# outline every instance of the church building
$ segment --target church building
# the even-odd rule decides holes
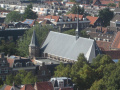
[[[42,51],[44,57],[55,59],[55,60],[59,60],[67,62],[73,62],[77,61],[77,59],[80,53],[83,53],[89,62],[92,62],[92,59],[96,57],[97,54],[100,54],[100,51],[96,44],[96,42],[92,39],[80,37],[79,24],[79,19],[77,19],[77,26],[75,34],[76,32],[76,36],[66,34],[50,31],[47,37],[40,50]]]

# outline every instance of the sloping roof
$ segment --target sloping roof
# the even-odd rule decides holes
[[[28,24],[31,26],[33,26],[35,21],[36,20],[31,19],[27,19],[23,21],[23,23]]]
[[[28,85],[24,85],[20,90],[34,90],[34,86],[30,85],[32,84],[26,84]]]
[[[91,25],[95,25],[93,24],[97,21],[98,17],[87,16],[86,18],[89,19]]]
[[[77,16],[78,18],[78,15],[76,14],[69,14],[64,16],[69,16],[67,17],[72,18],[73,22]],[[83,19],[83,15],[79,15],[79,20],[82,20]]]
[[[120,12],[120,8],[115,8],[114,12]]]
[[[45,18],[49,19],[54,19],[57,23],[59,19],[59,16],[55,16],[49,15],[45,17]]]
[[[77,4],[74,2],[68,2],[65,4]]]
[[[6,90],[11,90],[12,86],[8,85],[3,89]]]
[[[36,83],[37,87],[37,90],[54,90],[53,86],[51,82],[38,82]]]
[[[120,21],[120,15],[118,14],[116,14],[111,21],[115,21],[113,22],[117,21]]]
[[[113,42],[108,42],[100,41],[96,41],[97,44],[99,48],[103,51],[109,51],[110,49],[111,43]]]
[[[111,48],[120,49],[120,31],[117,32],[117,33],[111,46]]]
[[[101,4],[106,5],[110,3],[114,3],[114,1],[101,1]]]
[[[101,4],[100,0],[93,0],[93,5],[100,4]]]
[[[52,23],[48,20],[44,20],[40,23],[43,25],[50,24],[54,24]]]
[[[39,46],[36,35],[35,30],[34,29],[33,34],[31,40],[31,42],[29,46]]]
[[[76,41],[76,36],[74,36],[66,34],[56,32],[50,31],[50,32],[43,45],[42,46],[41,50],[43,50],[43,53],[46,53],[60,57],[72,60],[75,60],[76,61],[80,53],[84,53],[84,54],[87,59],[87,60],[91,61],[93,57],[94,59],[95,55],[95,45],[94,40],[86,38],[79,37]]]

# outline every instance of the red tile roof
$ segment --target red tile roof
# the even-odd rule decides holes
[[[8,85],[7,85],[4,90],[11,90],[12,86]]]
[[[7,59],[8,64],[9,62],[9,67],[12,67],[14,62],[14,59],[8,58]]]
[[[58,22],[59,18],[59,16],[55,16],[49,15],[44,18],[51,19],[55,19],[56,22]]]
[[[65,4],[77,4],[74,2],[68,2]]]
[[[34,87],[30,84],[26,84],[28,85],[24,85],[20,90],[34,90]]]
[[[112,49],[120,49],[120,31],[117,32],[117,33],[111,46]]]
[[[51,82],[38,82],[36,83],[37,89],[38,90],[54,90],[53,86]]]
[[[102,4],[106,5],[110,3],[114,3],[114,1],[101,1],[101,5]]]
[[[69,14],[64,16],[69,16],[67,17],[72,18],[73,22],[78,15],[76,14]],[[82,20],[83,19],[83,15],[79,15],[79,19]]]
[[[97,21],[98,17],[88,16],[85,18],[89,19],[91,25],[95,25],[93,24]]]
[[[100,41],[96,41],[97,44],[99,48],[103,51],[109,51],[110,49],[111,43],[113,42],[108,42]]]

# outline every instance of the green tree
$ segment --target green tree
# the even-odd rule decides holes
[[[106,6],[111,7],[116,7],[116,4],[112,3],[110,3]]]
[[[8,85],[12,85],[14,81],[14,76],[11,74],[7,76],[6,79],[5,83]]]
[[[30,4],[25,8],[24,19],[36,19],[38,17],[35,11],[34,13],[32,10],[32,7],[33,9],[32,4]]]
[[[37,81],[37,77],[32,74],[32,72],[28,72],[24,70],[20,70],[16,75],[17,76],[14,76],[11,74],[6,77],[6,82],[5,83],[9,85],[12,85],[13,81],[16,85],[27,84],[31,84],[36,82]]]
[[[72,7],[70,12],[73,14],[83,14],[84,12],[84,8],[76,5],[75,3],[73,6],[74,7]]]
[[[43,26],[41,27],[40,25],[36,25],[27,31],[25,33],[22,38],[20,38],[17,42],[17,46],[18,44],[17,49],[18,53],[17,54],[21,56],[26,56],[26,58],[29,54],[29,50],[28,49],[31,39],[33,32],[33,30],[35,30],[38,42],[40,46],[41,46],[46,37],[47,36],[50,29],[52,30],[54,29],[50,26]]]
[[[63,33],[71,35],[75,35],[75,29],[71,29],[71,30],[64,31]]]
[[[109,25],[110,23],[111,18],[112,19],[114,14],[113,13],[113,12],[108,9],[110,8],[106,8],[99,11],[99,16],[101,19],[102,25],[105,26]]]
[[[16,22],[23,20],[22,17],[22,15],[17,11],[10,11],[12,12],[8,13],[5,19],[5,23]]]
[[[0,52],[4,52],[6,56],[8,54],[12,55],[17,53],[17,51],[16,46],[14,42],[6,42],[3,40],[1,40],[0,48]]]
[[[55,73],[54,76],[57,77],[70,77],[71,67],[70,65],[65,66],[63,63],[59,63],[61,64],[59,65],[55,68],[57,70],[53,73]]]

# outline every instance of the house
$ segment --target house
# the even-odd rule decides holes
[[[120,27],[120,15],[118,14],[116,14],[110,22],[110,26],[113,27]]]
[[[76,36],[74,36],[66,34],[50,31],[47,37],[40,50],[42,53],[43,57],[51,58],[56,60],[68,62],[73,62],[77,61],[77,59],[80,53],[83,53],[89,62],[92,62],[92,60],[95,56],[96,57],[97,54],[100,53],[99,49],[96,44],[94,40],[92,39],[91,39],[80,37],[79,21],[79,17],[76,18],[77,25],[75,33],[76,33]]]
[[[86,17],[90,22],[90,26],[94,27],[99,26],[101,26],[101,21],[99,17],[87,16]]]
[[[114,13],[115,14],[120,14],[120,8],[115,8]]]
[[[73,28],[71,29],[76,29],[77,23],[77,17],[79,17],[79,29],[83,29],[87,27],[89,27],[89,25],[90,21],[87,19],[82,16],[84,15],[71,14],[67,14],[69,15],[59,16],[55,16],[49,15],[44,18],[45,19],[49,20],[54,24],[54,28],[58,28],[59,27],[64,28],[68,27],[66,28],[70,29]]]
[[[54,90],[73,90],[73,86],[74,88],[73,83],[71,79],[72,78],[64,77],[54,77],[50,79],[50,82],[53,84]]]
[[[114,40],[111,45],[111,49],[114,50],[120,50],[120,38],[119,40],[120,35],[120,31],[118,31],[114,39]]]
[[[65,6],[67,7],[71,7],[75,4],[77,3],[74,2],[67,2]]]
[[[7,61],[9,64],[9,66],[12,70],[12,74],[15,75],[17,74],[19,70],[23,70],[30,71],[34,74],[35,74],[36,67],[32,62],[31,60],[27,58],[23,58],[15,56],[9,56],[11,57],[7,57]]]
[[[51,82],[36,82],[34,86],[34,89],[37,90],[54,90],[54,88]]]
[[[36,20],[31,19],[27,19],[25,20],[21,23],[27,24],[31,27],[34,25],[35,21]]]
[[[10,69],[9,64],[7,61],[7,58],[4,57],[4,53],[0,53],[0,77],[4,82],[6,79],[7,74],[8,76],[8,72],[10,75],[11,71],[11,67]]]
[[[101,4],[100,0],[93,0],[93,5],[101,5]]]

